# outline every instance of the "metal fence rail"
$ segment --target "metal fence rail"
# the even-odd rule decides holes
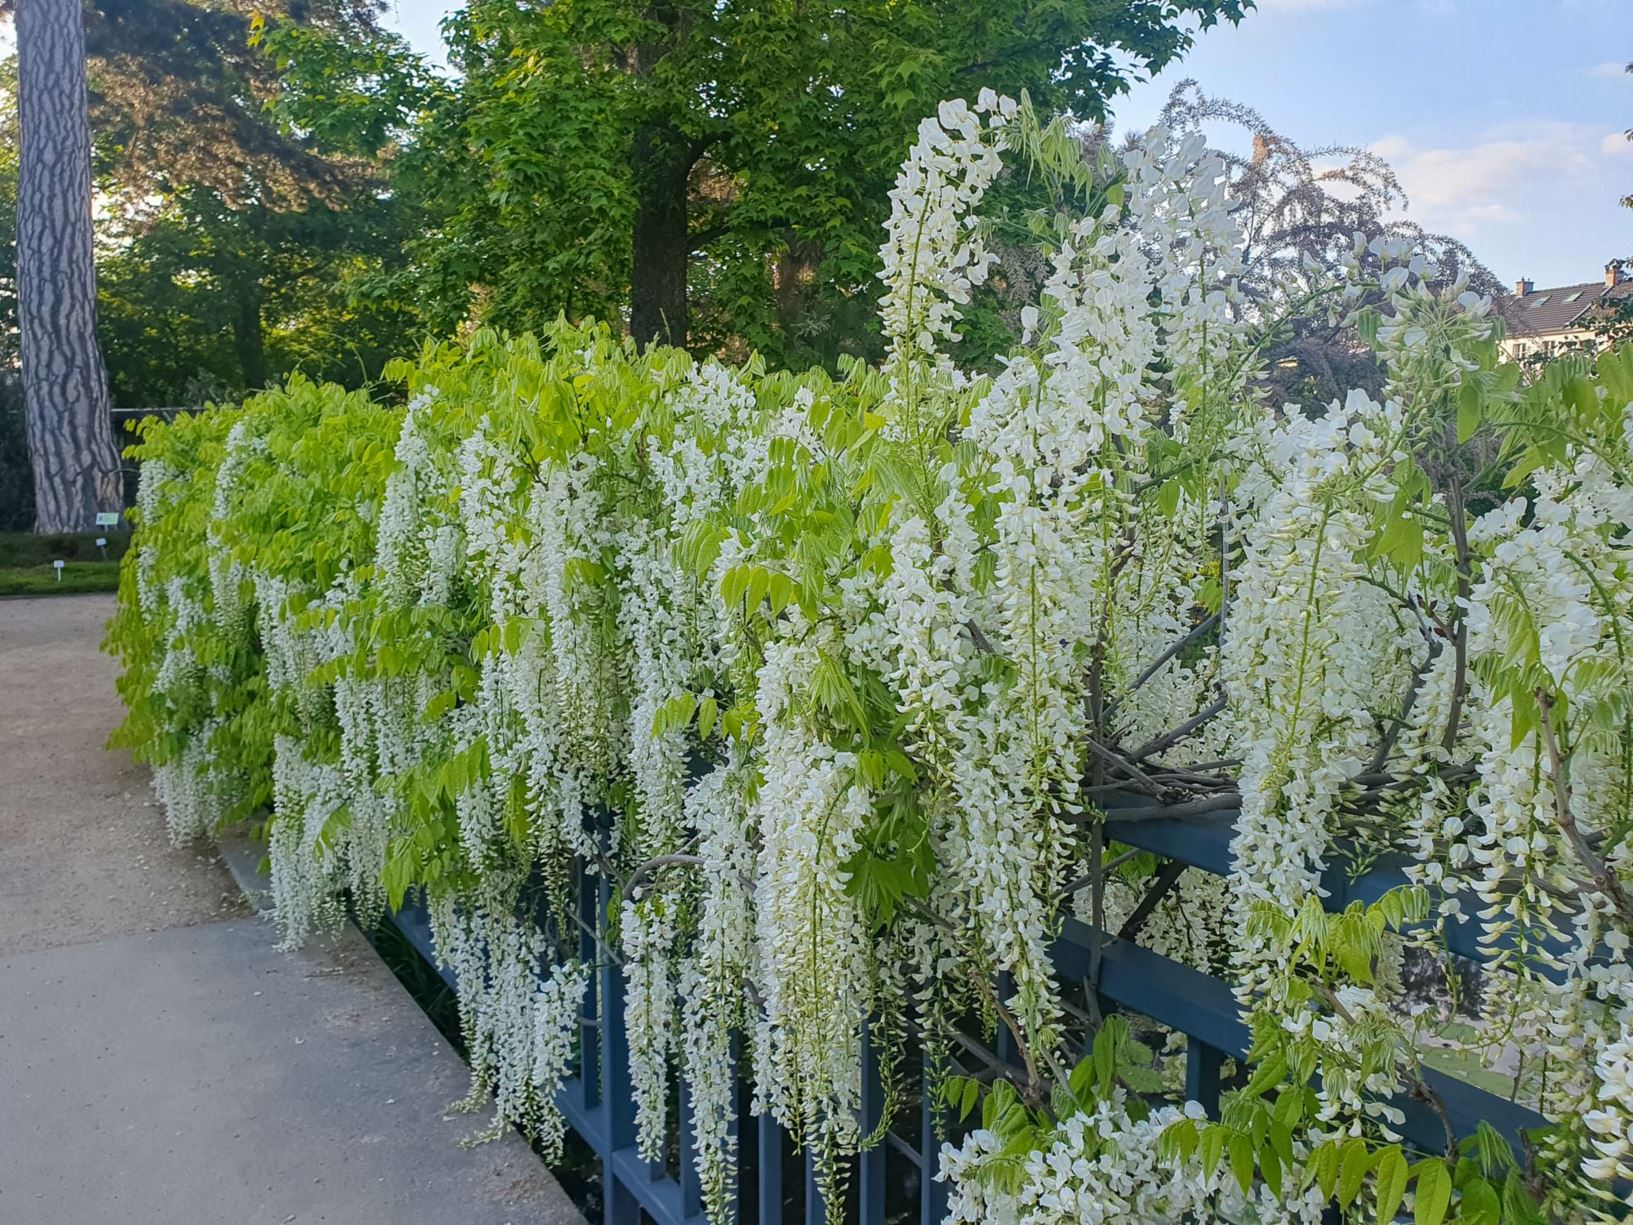
[[[624,984],[619,959],[608,946],[606,922],[613,887],[604,875],[580,877],[576,954],[595,969],[581,1020],[576,1074],[564,1084],[557,1101],[568,1124],[600,1159],[606,1225],[690,1225],[704,1220],[692,1154],[689,1102],[681,1085],[678,1151],[673,1165],[643,1160],[637,1150],[624,1010]],[[1225,1058],[1245,1059],[1250,1036],[1228,984],[1107,932],[1100,937],[1099,999],[1105,1008],[1139,1015],[1186,1035],[1186,1093],[1217,1118]],[[846,1218],[861,1225],[910,1220],[932,1225],[945,1215],[946,1187],[936,1180],[940,1105],[922,1088],[915,1136],[892,1132],[855,1162]],[[753,1140],[743,1146],[738,1219],[760,1225],[825,1221],[810,1154],[798,1159],[781,1127],[767,1115],[751,1120],[741,1091],[736,1119],[754,1126]],[[1169,870],[1229,871],[1228,846],[1235,813],[1223,812],[1196,818],[1116,820],[1114,809],[1105,834],[1111,840],[1152,851],[1177,867]],[[1480,1121],[1490,1124],[1521,1152],[1521,1132],[1546,1122],[1538,1113],[1444,1073],[1427,1069],[1425,1078],[1459,1137],[1472,1134]],[[1059,978],[1066,984],[1088,983],[1095,932],[1086,924],[1068,916],[1050,952]],[[1370,900],[1404,880],[1397,865],[1383,865],[1353,881],[1329,879],[1328,908],[1339,909],[1354,899]],[[1445,1147],[1445,1123],[1427,1103],[1401,1097],[1395,1103],[1404,1113],[1403,1136],[1430,1152]],[[877,1051],[864,1032],[861,1132],[871,1133],[882,1117],[883,1093]],[[410,901],[390,917],[426,960],[436,964],[425,907]],[[887,1216],[887,1178],[891,1158],[906,1162],[894,1212]],[[1002,1031],[993,1050],[977,1052],[982,1060],[1009,1062],[1014,1053]],[[798,1170],[799,1186],[787,1185],[786,1169]],[[1456,938],[1472,952],[1473,933]],[[439,965],[438,972],[453,986],[453,972]],[[903,1193],[916,1202],[904,1211]]]

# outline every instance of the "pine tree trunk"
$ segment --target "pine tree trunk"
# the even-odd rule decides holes
[[[685,346],[688,327],[687,276],[689,252],[687,217],[688,177],[694,160],[683,139],[664,125],[644,125],[636,131],[632,159],[636,204],[633,229],[631,282],[631,334],[641,348],[654,344]]]
[[[18,105],[21,134],[17,216],[18,303],[24,404],[35,487],[37,532],[90,531],[99,511],[119,511],[124,503],[118,456],[113,440],[107,379],[96,335],[96,292],[91,208],[90,153],[82,11],[79,0],[17,0]]]

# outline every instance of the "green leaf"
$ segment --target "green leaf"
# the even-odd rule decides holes
[[[1200,1160],[1203,1174],[1208,1177],[1212,1177],[1218,1167],[1230,1129],[1221,1124],[1209,1124],[1203,1130],[1200,1143]]]
[[[1472,1178],[1458,1181],[1459,1201],[1458,1221],[1467,1225],[1500,1225],[1502,1210],[1501,1199],[1497,1190],[1489,1181],[1476,1173]]]
[[[1253,1146],[1249,1137],[1240,1133],[1233,1133],[1229,1141],[1230,1159],[1232,1172],[1245,1195],[1251,1192],[1255,1167]]]
[[[1437,1158],[1430,1158],[1418,1163],[1415,1168],[1416,1190],[1414,1213],[1415,1225],[1442,1225],[1449,1205],[1452,1188],[1451,1175],[1444,1162]]]
[[[1370,1153],[1364,1140],[1359,1137],[1352,1137],[1343,1143],[1340,1153],[1339,1174],[1336,1199],[1341,1208],[1348,1208],[1359,1192],[1371,1163]]]
[[[918,777],[917,772],[911,761],[906,754],[895,748],[885,750],[885,763],[890,770],[909,784],[916,784]]]
[[[811,677],[811,690],[819,705],[832,715],[847,717],[854,730],[865,731],[867,727],[866,713],[860,698],[851,680],[837,661],[825,653],[818,660]]]
[[[444,690],[434,695],[426,704],[422,713],[423,721],[429,723],[434,722],[454,707],[458,698],[453,690]]]
[[[1261,1174],[1267,1187],[1278,1200],[1283,1197],[1284,1170],[1281,1157],[1273,1146],[1266,1146],[1259,1149],[1258,1157]]]
[[[1544,1225],[1544,1218],[1529,1190],[1525,1186],[1522,1176],[1518,1169],[1510,1169],[1505,1179],[1502,1194],[1502,1209],[1507,1225]]]
[[[1369,984],[1373,979],[1372,960],[1370,951],[1357,940],[1345,940],[1332,950],[1345,974],[1360,983]]]
[[[1339,1166],[1339,1146],[1337,1142],[1329,1140],[1319,1145],[1313,1155],[1311,1163],[1315,1167],[1317,1181],[1324,1199],[1331,1199],[1336,1189]]]
[[[957,1076],[949,1076],[941,1084],[941,1094],[948,1107],[956,1112],[960,1120],[967,1118],[979,1099],[980,1084],[972,1078]]]
[[[771,574],[765,567],[752,566],[744,597],[746,611],[755,611],[765,599],[770,589]]]
[[[1257,1066],[1246,1088],[1247,1093],[1254,1096],[1261,1096],[1282,1082],[1287,1073],[1287,1060],[1283,1054],[1275,1053]]]
[[[989,1129],[996,1129],[998,1123],[1012,1107],[1018,1104],[1019,1098],[1013,1085],[1007,1080],[1001,1078],[994,1080],[983,1105],[982,1114],[982,1125]]]
[[[1197,1121],[1183,1117],[1170,1125],[1164,1132],[1159,1143],[1159,1151],[1165,1160],[1181,1165],[1187,1163],[1196,1152],[1199,1141]]]
[[[684,729],[690,722],[697,705],[694,695],[688,692],[675,695],[667,700],[654,716],[652,731],[653,736],[660,736]]]
[[[527,633],[531,627],[528,619],[521,617],[513,617],[506,622],[503,632],[503,646],[506,653],[513,655],[518,652],[526,639]]]
[[[972,1078],[963,1078],[959,1099],[961,1118],[968,1118],[980,1100],[980,1084]]]
[[[1472,1141],[1472,1148],[1479,1161],[1480,1170],[1488,1177],[1495,1177],[1515,1167],[1515,1158],[1511,1149],[1500,1133],[1487,1120],[1481,1120],[1477,1125]]]
[[[1289,1127],[1278,1119],[1272,1118],[1268,1127],[1268,1135],[1271,1147],[1285,1165],[1290,1166],[1294,1165],[1295,1153],[1292,1133]]]
[[[1590,423],[1599,410],[1599,399],[1596,385],[1590,379],[1579,376],[1569,379],[1564,388],[1566,402],[1575,410],[1580,420],[1585,424]]]
[[[1162,514],[1170,517],[1175,514],[1179,506],[1183,490],[1183,486],[1179,480],[1171,478],[1159,486],[1158,497],[1158,507]]]
[[[1095,1038],[1092,1050],[1092,1062],[1094,1067],[1096,1088],[1102,1098],[1109,1096],[1116,1084],[1118,1047],[1127,1036],[1127,1024],[1122,1018],[1114,1016],[1106,1019],[1100,1031]]]
[[[1478,385],[1471,380],[1464,383],[1459,393],[1456,422],[1457,440],[1459,444],[1467,443],[1478,430],[1482,422],[1482,399]]]
[[[735,608],[740,605],[747,590],[754,568],[746,563],[740,563],[727,570],[721,579],[720,592],[723,602],[729,607]]]
[[[1407,1183],[1408,1173],[1407,1163],[1399,1145],[1389,1145],[1379,1150],[1373,1166],[1376,1177],[1377,1218],[1380,1225],[1386,1225],[1393,1220],[1399,1209]]]
[[[1376,309],[1369,308],[1358,312],[1356,319],[1356,329],[1363,342],[1370,348],[1376,348],[1379,330],[1382,321],[1381,316]]]

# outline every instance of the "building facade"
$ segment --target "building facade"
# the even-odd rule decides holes
[[[1539,289],[1527,278],[1517,282],[1513,296],[1502,300],[1498,307],[1507,324],[1507,336],[1501,346],[1505,357],[1517,361],[1545,360],[1565,351],[1602,348],[1606,341],[1593,325],[1605,314],[1605,309],[1633,293],[1633,276],[1629,276],[1618,260],[1607,265],[1602,281]]]

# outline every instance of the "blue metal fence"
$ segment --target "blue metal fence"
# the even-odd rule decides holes
[[[579,958],[596,968],[583,1010],[576,1072],[558,1095],[563,1117],[600,1160],[606,1225],[640,1225],[643,1217],[661,1225],[690,1225],[704,1220],[692,1150],[689,1095],[680,1087],[679,1138],[673,1166],[639,1157],[627,1050],[621,965],[605,939],[612,885],[604,875],[582,877],[575,933]],[[1138,1014],[1186,1036],[1186,1093],[1217,1117],[1225,1058],[1244,1060],[1250,1039],[1229,985],[1108,932],[1099,939],[1098,998],[1102,1009]],[[931,1225],[944,1217],[947,1188],[936,1180],[940,1104],[922,1090],[915,1135],[893,1130],[855,1162],[846,1217],[860,1225],[912,1220]],[[760,1225],[825,1221],[810,1153],[799,1159],[779,1125],[768,1116],[750,1118],[741,1095],[736,1119],[753,1127],[753,1140],[743,1144],[739,1220]],[[1521,1132],[1545,1123],[1540,1114],[1453,1077],[1429,1069],[1424,1077],[1440,1106],[1403,1097],[1395,1103],[1405,1113],[1404,1137],[1429,1152],[1445,1148],[1447,1122],[1462,1137],[1486,1121],[1522,1152]],[[1105,837],[1162,856],[1169,884],[1184,870],[1227,873],[1234,812],[1118,821],[1113,809]],[[1068,916],[1051,951],[1058,977],[1067,984],[1090,982],[1096,935],[1088,925]],[[1351,882],[1341,872],[1329,875],[1327,906],[1337,909],[1405,882],[1399,864],[1381,864]],[[870,1135],[881,1121],[884,1104],[878,1052],[864,1032],[861,1129]],[[423,956],[435,965],[429,921],[423,907],[409,902],[392,919]],[[1001,1029],[992,1050],[969,1040],[966,1052],[988,1067],[1014,1058],[1009,1036]],[[1461,930],[1449,934],[1452,951],[1473,956],[1475,933]],[[892,1160],[907,1163],[895,1183],[897,1204],[890,1210]],[[800,1185],[786,1186],[792,1168]],[[438,970],[452,984],[450,970]]]

